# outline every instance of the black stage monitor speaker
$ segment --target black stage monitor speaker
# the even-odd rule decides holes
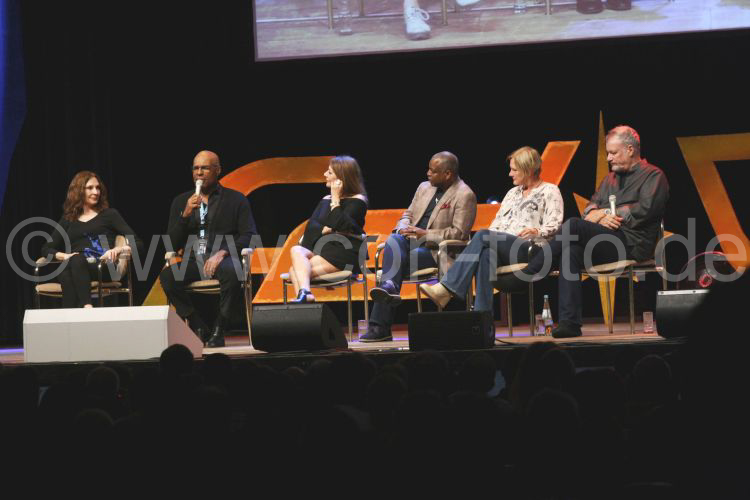
[[[697,289],[693,290],[658,291],[657,296],[655,318],[658,334],[663,337],[668,338],[687,336],[691,326],[690,321],[693,313],[703,301],[709,292],[707,289]]]
[[[307,304],[256,306],[253,311],[252,324],[252,345],[256,349],[268,352],[303,351],[311,351],[347,347],[347,342],[342,331],[341,326],[333,313],[327,305],[320,303]]]
[[[408,321],[409,349],[413,351],[426,349],[443,350],[488,348],[494,346],[495,333],[493,317],[490,311],[475,312],[459,311],[442,312],[410,313]]]

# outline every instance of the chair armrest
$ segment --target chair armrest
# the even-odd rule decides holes
[[[50,259],[45,258],[47,257],[42,257],[38,258],[35,262],[34,275],[35,277],[39,278],[40,269],[47,265],[58,265],[63,262],[55,260],[54,256]]]
[[[467,246],[469,242],[464,240],[442,240],[438,245],[438,249],[443,249],[447,247],[463,247]]]
[[[375,265],[374,271],[376,282],[377,284],[378,277],[377,279],[378,272],[380,268],[380,257],[382,252],[386,245],[386,243],[385,242],[378,244],[376,247],[376,252],[374,261]]]
[[[246,281],[251,279],[252,274],[251,263],[252,257],[255,249],[249,247],[241,249],[241,258],[243,271]]]
[[[442,278],[444,270],[446,267],[443,262],[443,260],[447,260],[448,256],[447,252],[451,249],[465,248],[469,242],[464,240],[442,240],[438,245],[437,259],[438,275],[439,278]]]

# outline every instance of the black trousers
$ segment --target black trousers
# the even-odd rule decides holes
[[[62,288],[62,307],[67,308],[83,307],[85,305],[91,304],[91,281],[98,280],[98,263],[88,263],[83,255],[77,254],[69,258],[63,269],[58,276],[58,280]],[[108,265],[103,267],[102,277],[103,281],[110,281],[111,277],[109,272]]]
[[[193,257],[187,261],[172,265],[162,270],[160,274],[160,282],[170,303],[174,305],[179,316],[184,319],[194,313],[193,303],[189,295],[185,290],[185,286],[196,281],[202,280],[201,273],[202,269]],[[219,302],[219,313],[215,325],[226,326],[231,315],[232,306],[241,292],[242,267],[239,261],[228,256],[221,261],[212,279],[218,280],[220,285]],[[184,272],[184,276],[180,279],[180,272]]]
[[[580,272],[584,270],[586,265],[585,258],[587,246],[591,260],[590,265],[597,265],[616,261],[622,259],[630,258],[623,230],[612,230],[600,225],[578,218],[571,218],[565,222],[559,234],[550,243],[550,247],[554,265],[559,266],[560,274],[558,285],[558,301],[559,321],[565,321],[578,325],[582,325],[582,289],[580,277]],[[546,252],[539,252],[531,260],[525,271],[530,274],[537,274],[543,267]],[[578,237],[576,241],[562,241],[557,237],[561,234],[567,234]],[[624,252],[618,252],[618,246]],[[619,240],[619,245],[613,243]],[[603,239],[608,236],[609,240]]]

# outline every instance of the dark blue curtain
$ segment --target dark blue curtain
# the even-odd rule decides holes
[[[24,70],[21,41],[21,32],[19,6],[19,0],[0,0],[0,213],[2,213],[3,200],[6,190],[10,160],[14,151],[26,110],[25,101]]]

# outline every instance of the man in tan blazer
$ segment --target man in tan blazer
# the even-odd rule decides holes
[[[392,234],[388,237],[383,253],[382,268],[383,272],[379,286],[371,289],[371,296],[375,303],[369,321],[368,332],[359,338],[364,342],[386,341],[392,339],[391,329],[395,308],[401,302],[400,291],[403,280],[417,270],[436,266],[438,244],[444,240],[469,240],[471,228],[475,220],[477,203],[475,193],[459,178],[459,163],[455,155],[446,151],[434,155],[430,160],[427,175],[428,181],[420,184],[409,207],[403,214]]]

